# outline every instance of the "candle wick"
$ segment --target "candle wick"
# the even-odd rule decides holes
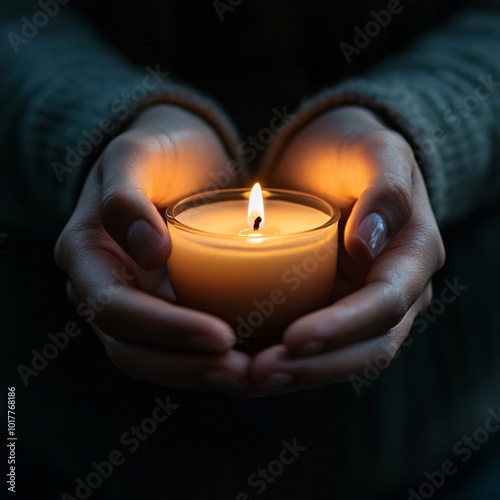
[[[262,219],[259,215],[254,221],[253,230],[256,231],[259,229],[260,225],[261,221],[262,223]]]

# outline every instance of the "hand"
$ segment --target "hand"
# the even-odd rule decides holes
[[[331,111],[317,118],[296,134],[265,181],[266,185],[294,189],[316,194],[336,204],[342,211],[338,273],[332,305],[296,320],[284,332],[282,344],[263,351],[253,360],[252,373],[255,395],[319,387],[346,380],[363,369],[367,360],[373,361],[381,353],[391,360],[407,335],[415,317],[431,300],[431,277],[444,263],[444,248],[429,201],[424,182],[409,145],[401,135],[389,129],[370,111],[360,107],[349,106]]]
[[[160,214],[173,199],[202,189],[215,189],[213,178],[228,180],[224,187],[235,186],[239,177],[227,167],[229,160],[215,132],[200,118],[180,108],[169,105],[159,105],[142,112],[129,129],[111,141],[89,173],[75,211],[59,238],[55,250],[56,263],[69,275],[68,296],[77,306],[77,312],[91,322],[111,361],[121,370],[133,377],[164,385],[209,390],[237,391],[246,381],[250,359],[246,355],[232,350],[236,337],[230,326],[218,318],[175,305],[165,268],[171,245],[165,223]]]

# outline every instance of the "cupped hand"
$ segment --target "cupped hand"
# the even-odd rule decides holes
[[[77,306],[77,313],[92,325],[103,344],[110,359],[118,368],[133,377],[165,385],[203,390],[239,391],[246,383],[250,360],[247,356],[232,349],[236,339],[230,326],[218,318],[176,305],[168,281],[166,262],[170,249],[170,243],[165,223],[160,213],[175,198],[194,192],[235,186],[239,181],[238,170],[233,168],[217,135],[205,121],[190,112],[171,105],[157,105],[142,112],[127,130],[110,142],[89,173],[75,211],[60,236],[55,249],[55,260],[68,276],[68,296]]]
[[[285,330],[281,344],[264,350],[254,358],[251,369],[254,396],[318,387],[346,380],[363,369],[367,361],[373,362],[381,355],[388,360],[392,359],[407,335],[415,317],[431,300],[431,277],[444,263],[444,248],[430,203],[422,175],[416,163],[410,146],[402,136],[389,128],[372,112],[361,107],[347,106],[326,113],[316,118],[293,137],[271,171],[263,173],[266,186],[293,189],[313,193],[334,203],[342,211],[338,272],[332,304],[297,320]]]

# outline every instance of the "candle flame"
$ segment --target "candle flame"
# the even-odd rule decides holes
[[[257,227],[263,227],[265,222],[264,213],[263,199],[261,187],[259,183],[256,183],[253,187],[250,193],[248,208],[248,215],[247,219],[249,227],[253,230],[257,218],[260,217],[261,219],[259,222]]]

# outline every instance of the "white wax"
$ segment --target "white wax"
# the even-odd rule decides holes
[[[261,336],[278,333],[293,320],[326,304],[331,295],[335,278],[337,258],[337,223],[318,229],[330,220],[329,215],[315,208],[286,201],[273,199],[265,200],[265,230],[270,227],[278,230],[279,234],[271,236],[239,235],[242,230],[248,229],[246,200],[238,200],[214,202],[185,210],[176,217],[179,222],[196,230],[212,233],[208,234],[187,231],[176,225],[168,224],[172,241],[172,252],[168,262],[169,274],[174,291],[181,305],[205,311],[220,317],[232,325],[240,337]]]

